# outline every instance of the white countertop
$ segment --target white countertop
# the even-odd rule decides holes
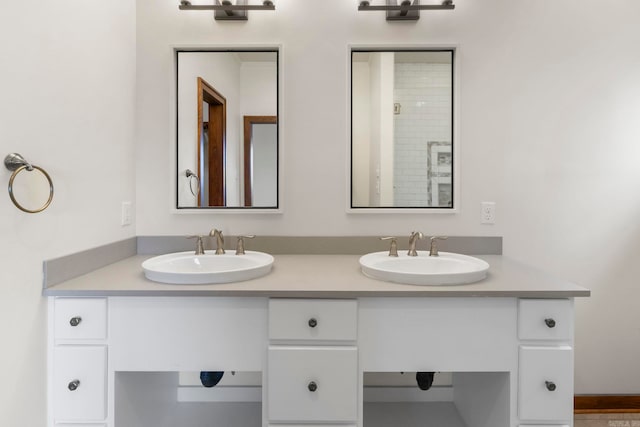
[[[465,285],[429,286],[404,285],[380,281],[366,277],[361,273],[358,261],[359,255],[276,255],[272,272],[264,277],[247,281],[227,284],[197,285],[172,285],[153,282],[145,278],[141,263],[154,255],[137,255],[43,290],[44,296],[248,296],[314,298],[397,297],[510,297],[555,298],[585,297],[590,295],[590,291],[569,281],[559,279],[539,270],[498,255],[476,256],[490,263],[489,275],[483,281]]]

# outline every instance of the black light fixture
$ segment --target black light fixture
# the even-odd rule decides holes
[[[433,4],[421,4],[421,0],[400,0],[399,5],[397,0],[385,0],[385,5],[373,5],[367,0],[361,0],[358,7],[358,11],[386,11],[386,19],[389,21],[411,21],[420,19],[420,10],[450,10],[455,9],[455,5],[453,4],[453,0],[443,0],[442,2]]]
[[[263,0],[261,4],[249,4],[247,0],[236,0],[235,3],[230,0],[214,0],[214,4],[208,5],[194,5],[188,0],[180,0],[179,10],[214,10],[214,19],[219,20],[244,21],[248,20],[248,10],[275,10],[275,6],[272,0]]]

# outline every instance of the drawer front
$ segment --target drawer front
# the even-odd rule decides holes
[[[53,383],[52,388],[54,399],[54,419],[62,421],[75,421],[104,420],[106,416],[106,346],[59,346],[54,349]]]
[[[545,347],[521,346],[519,356],[520,373],[519,384],[519,414],[521,420],[572,420],[573,410],[573,355],[572,348],[568,346]]]
[[[315,422],[354,422],[357,418],[357,351],[355,347],[270,347],[268,357],[268,409],[269,419],[274,422],[298,422],[302,423]]]
[[[76,298],[56,298],[54,304],[54,313],[55,335],[56,339],[106,339],[107,299],[89,298],[84,299]]]
[[[269,336],[270,340],[355,341],[357,337],[357,300],[324,300],[302,299],[269,299]]]
[[[565,299],[557,300],[549,299],[519,299],[519,311],[518,330],[519,338],[523,340],[571,340],[573,335],[573,313],[571,300]]]
[[[107,427],[107,425],[103,423],[76,423],[70,424],[65,423],[61,424],[55,424],[55,427]]]

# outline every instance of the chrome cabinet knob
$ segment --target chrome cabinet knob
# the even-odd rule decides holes
[[[76,379],[72,381],[68,384],[68,389],[71,391],[75,391],[79,386],[80,385],[80,381]]]
[[[317,383],[313,381],[310,381],[308,385],[308,390],[311,392],[315,392],[318,388]]]
[[[544,320],[547,327],[550,328],[554,328],[556,325],[556,321],[552,318],[547,318]]]
[[[76,317],[72,317],[69,322],[72,327],[76,327],[77,326],[81,323],[82,319],[80,316],[74,316]]]
[[[317,319],[313,318],[310,318],[308,322],[308,326],[312,328],[315,328],[317,325],[318,324]]]
[[[552,391],[552,392],[556,390],[556,388],[557,388],[555,383],[551,381],[545,381],[545,385],[547,389],[547,390]]]

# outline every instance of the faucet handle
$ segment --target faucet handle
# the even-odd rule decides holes
[[[201,235],[191,235],[189,236],[185,236],[189,239],[193,239],[193,238],[197,239],[196,246],[195,255],[202,255],[205,253],[203,240],[203,236]]]
[[[448,236],[432,236],[430,239],[430,249],[429,256],[439,256],[438,250],[436,244],[437,240],[444,240],[448,239]]]
[[[391,240],[389,255],[391,257],[398,257],[397,246],[397,238],[393,236],[388,236],[390,237],[380,237],[380,240]]]
[[[255,235],[245,235],[243,236],[238,236],[237,239],[236,255],[243,255],[245,254],[244,243],[244,239],[251,239],[255,238]]]

